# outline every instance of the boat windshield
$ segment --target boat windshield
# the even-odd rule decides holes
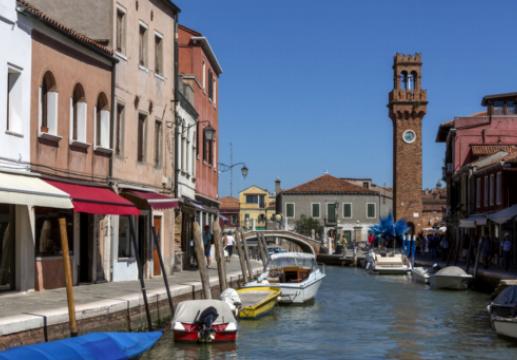
[[[314,257],[280,257],[276,258],[272,258],[269,264],[269,268],[282,268],[292,266],[296,266],[300,267],[311,268],[315,267],[315,261]]]

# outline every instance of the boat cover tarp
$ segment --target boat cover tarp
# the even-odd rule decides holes
[[[465,276],[469,276],[462,268],[455,266],[448,266],[436,272],[435,276],[451,276],[458,277]]]
[[[493,302],[494,305],[510,305],[517,306],[517,286],[509,286],[501,291],[501,292],[496,298]]]
[[[271,262],[267,265],[271,268],[280,268],[290,266],[299,266],[311,268],[315,266],[316,262],[316,259],[314,255],[309,253],[293,252],[286,252],[282,253],[271,254]]]
[[[99,360],[97,359],[109,360],[130,359],[138,356],[152,347],[159,339],[162,335],[161,331],[152,332],[130,333],[106,332],[90,333],[82,336],[32,345],[23,346],[11,349],[0,353],[0,360],[19,360],[23,359],[40,360],[58,359],[59,360]]]
[[[219,300],[187,300],[179,303],[176,307],[175,315],[172,322],[194,323],[202,312],[209,307],[214,307],[217,311],[219,315],[217,319],[214,322],[215,325],[236,321],[231,309],[226,302]]]

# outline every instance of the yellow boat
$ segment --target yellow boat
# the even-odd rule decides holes
[[[239,317],[243,319],[255,319],[267,314],[273,310],[281,293],[281,289],[274,287],[248,287],[237,290],[238,293],[241,300],[241,306],[239,314]]]

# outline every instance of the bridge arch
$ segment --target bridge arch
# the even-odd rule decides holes
[[[316,256],[318,254],[319,254],[321,243],[311,238],[291,231],[281,230],[264,230],[260,231],[253,231],[245,232],[243,235],[245,241],[256,240],[257,238],[257,234],[263,235],[266,240],[267,244],[274,243],[276,239],[283,239],[298,245],[303,252],[311,253]]]

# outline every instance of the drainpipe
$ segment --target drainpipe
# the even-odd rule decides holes
[[[174,175],[174,182],[175,180],[174,189],[175,197],[179,199],[179,187],[178,182],[179,178],[178,169],[178,163],[179,159],[178,155],[179,149],[178,139],[179,135],[178,118],[178,113],[177,108],[178,100],[179,72],[178,35],[178,14],[175,14],[174,17],[175,24],[174,37],[174,101],[173,99],[174,107],[174,132],[175,152]]]

